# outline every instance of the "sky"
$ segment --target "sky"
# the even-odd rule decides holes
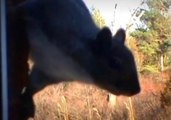
[[[136,9],[139,5],[140,7],[141,0],[83,0],[89,9],[93,7],[100,10],[100,12],[108,26],[112,26],[111,25],[112,20],[115,20],[114,29],[117,29],[121,27],[125,29],[127,24],[129,23],[131,17],[131,13],[132,15],[134,9]],[[115,4],[117,4],[116,10],[115,8]]]

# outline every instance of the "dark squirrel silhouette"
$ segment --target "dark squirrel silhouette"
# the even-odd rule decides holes
[[[103,89],[108,91],[116,95],[120,95],[131,96],[136,94],[140,92],[140,87],[136,68],[134,58],[131,52],[124,44],[126,35],[124,29],[119,29],[113,37],[109,28],[105,27],[101,29],[96,26],[87,8],[82,0],[29,0],[19,5],[18,9],[25,12],[23,18],[27,25],[27,30],[30,46],[30,56],[34,63],[33,67],[30,74],[30,84],[22,95],[22,97],[25,102],[25,107],[27,116],[34,116],[34,105],[32,97],[36,92],[42,89],[46,86],[51,84],[58,83],[64,81],[71,81],[76,80],[96,85]]]

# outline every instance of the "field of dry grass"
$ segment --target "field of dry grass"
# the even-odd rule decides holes
[[[150,75],[151,76],[141,77],[141,85],[142,89],[141,93],[135,96],[130,98],[121,96],[116,97],[116,102],[115,100],[115,96],[113,102],[109,97],[109,93],[100,89],[95,86],[78,83],[74,82],[70,83],[62,83],[57,85],[49,86],[35,95],[34,98],[36,106],[36,114],[34,120],[167,120],[171,119],[171,106],[163,107],[160,105],[162,104],[161,93],[165,87],[165,82],[170,78],[166,77],[161,77],[161,75],[154,76]]]

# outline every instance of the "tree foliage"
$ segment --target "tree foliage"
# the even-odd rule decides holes
[[[92,16],[97,26],[99,26],[101,28],[105,26],[106,26],[105,20],[102,16],[100,12],[100,10],[93,8],[92,9],[92,13],[91,11],[92,15]]]
[[[161,64],[163,64],[166,66],[168,66],[171,60],[168,54],[170,54],[171,44],[171,11],[170,13],[171,0],[147,0],[146,3],[148,7],[148,10],[146,10],[140,19],[140,21],[147,27],[143,28],[138,28],[133,32],[130,35],[137,39],[137,45],[139,49],[139,52],[143,53],[145,57],[144,56],[143,65],[145,66],[150,65],[152,66],[157,65],[158,68],[161,68]]]

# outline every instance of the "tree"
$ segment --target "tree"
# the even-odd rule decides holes
[[[93,7],[92,10],[91,14],[92,12],[92,16],[97,26],[99,26],[101,28],[105,26],[106,26],[105,20],[102,16],[100,12],[100,10],[96,9]]]
[[[169,9],[171,5],[171,0],[147,0],[146,3],[148,7],[148,10],[146,10],[140,19],[141,23],[146,26],[145,28],[143,27],[138,28],[133,32],[130,35],[137,39],[137,46],[139,46],[139,52],[143,53],[145,56],[143,63],[144,66],[150,65],[151,66],[156,67],[162,71],[164,70],[164,66],[168,66],[171,61],[171,60],[168,54],[170,53],[171,41],[171,16],[170,9]]]

